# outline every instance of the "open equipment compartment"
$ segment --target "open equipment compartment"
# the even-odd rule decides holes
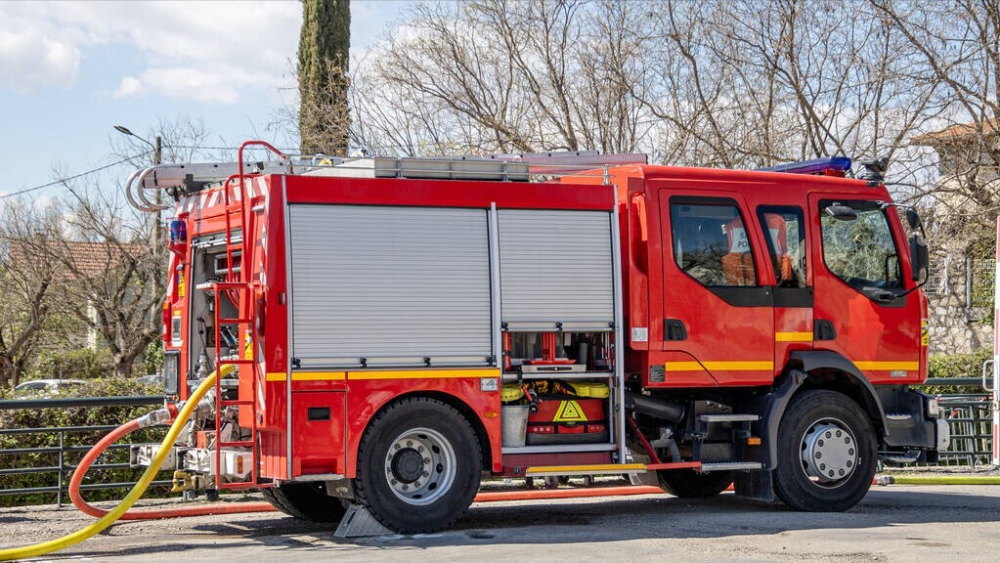
[[[619,398],[622,386],[621,366],[616,365],[617,328],[621,326],[616,305],[618,251],[612,211],[542,210],[501,210],[497,211],[499,257],[500,325],[503,352],[504,416],[525,416],[524,409],[509,408],[519,404],[528,408],[524,443],[506,436],[503,454],[544,454],[562,452],[611,452],[620,449],[622,440],[616,435],[624,423],[614,417],[621,412]],[[505,431],[519,431],[518,424],[504,424]]]

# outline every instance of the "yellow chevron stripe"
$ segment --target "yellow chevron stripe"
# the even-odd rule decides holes
[[[780,342],[813,342],[813,332],[775,332],[775,341]]]
[[[670,372],[701,371],[703,368],[708,370],[731,371],[774,371],[774,363],[770,361],[709,361],[704,363],[694,362],[673,362],[665,364],[665,371]]]
[[[348,379],[354,380],[415,379],[481,378],[496,378],[500,376],[500,370],[495,368],[484,369],[480,368],[472,368],[468,369],[437,369],[415,370],[374,370],[354,371],[348,372]]]
[[[859,369],[863,371],[891,371],[895,370],[910,371],[919,371],[919,361],[913,361],[909,362],[901,361],[854,361],[853,364]]]

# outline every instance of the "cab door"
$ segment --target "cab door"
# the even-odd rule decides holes
[[[805,219],[807,215],[802,205],[763,205],[756,208],[757,221],[763,232],[768,254],[767,267],[775,280],[774,299],[775,364],[779,372],[787,362],[791,351],[806,350],[813,348],[814,332],[814,318],[813,312],[814,298],[811,261],[812,252],[809,246],[811,234]]]
[[[901,226],[892,208],[884,209],[879,201],[871,200],[836,198],[814,193],[810,198],[811,223],[820,236],[814,237],[815,289],[816,349],[835,351],[844,356],[873,383],[901,384],[920,381],[921,308],[918,292],[906,294],[913,283],[903,272],[902,252],[906,251],[899,241],[904,240]],[[839,219],[825,209],[835,205],[852,209],[856,218],[842,213]]]
[[[663,188],[659,193],[663,251],[663,303],[664,335],[663,350],[667,352],[664,377],[668,385],[673,381],[712,381],[719,386],[748,386],[770,384],[774,376],[774,349],[773,296],[771,275],[762,268],[766,254],[762,236],[747,210],[746,203],[739,194],[713,191],[713,198]]]

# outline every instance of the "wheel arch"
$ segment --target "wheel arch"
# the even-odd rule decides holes
[[[452,407],[468,421],[474,432],[479,443],[480,456],[484,470],[491,470],[493,455],[490,438],[484,423],[481,418],[470,405],[457,396],[440,390],[413,390],[390,398],[372,412],[364,424],[362,432],[357,436],[360,443],[360,436],[367,432],[374,419],[391,405],[399,401],[412,398],[424,398],[433,399]],[[355,448],[351,459],[356,462],[357,452]]]
[[[777,435],[781,420],[788,406],[795,396],[811,389],[825,389],[839,392],[855,401],[868,416],[876,433],[876,441],[882,441],[889,431],[883,407],[874,387],[849,359],[836,352],[819,350],[793,351],[780,382],[771,395],[762,417],[763,424],[762,433],[768,441],[766,465],[772,468],[777,464]]]

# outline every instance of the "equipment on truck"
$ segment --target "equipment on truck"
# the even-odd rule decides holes
[[[900,459],[932,458],[950,439],[934,399],[907,387],[927,378],[926,299],[921,291],[927,256],[916,214],[908,212],[909,236],[881,182],[848,178],[850,160],[840,157],[784,166],[774,172],[647,166],[644,155],[536,154],[428,159],[331,159],[328,165],[288,158],[264,142],[245,142],[235,164],[162,165],[134,174],[126,189],[140,208],[151,209],[149,193],[160,189],[175,198],[167,297],[163,310],[167,402],[184,401],[215,372],[233,371],[215,380],[212,410],[185,426],[168,457],[157,445],[134,445],[135,460],[170,459],[182,489],[260,489],[279,510],[310,520],[337,521],[347,513],[403,533],[431,532],[452,524],[470,506],[482,476],[531,478],[576,475],[654,473],[665,490],[686,497],[715,495],[734,483],[737,495],[786,503],[799,510],[847,510],[868,492],[879,455]],[[243,152],[252,147],[273,151],[279,164],[246,164]]]

